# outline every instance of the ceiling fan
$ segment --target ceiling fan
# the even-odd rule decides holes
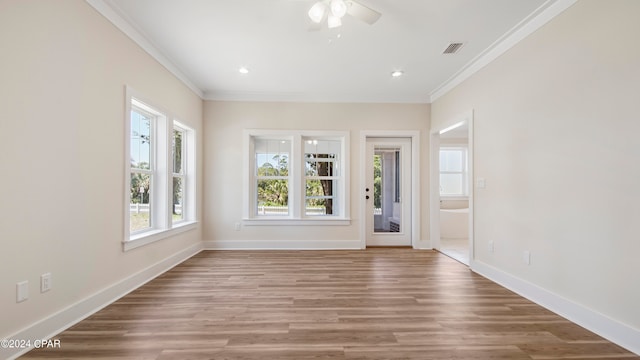
[[[319,30],[322,22],[326,17],[328,28],[330,29],[338,27],[342,25],[342,18],[347,14],[369,24],[373,24],[381,17],[381,13],[378,12],[353,0],[319,0],[310,9],[308,13],[309,17],[312,21],[312,26],[310,30]]]

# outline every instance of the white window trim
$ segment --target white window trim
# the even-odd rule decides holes
[[[462,185],[464,190],[464,194],[439,195],[441,200],[468,200],[469,196],[469,152],[467,144],[455,144],[446,144],[440,146],[439,150],[456,150],[465,149],[464,158],[465,166],[464,171],[460,172],[446,172],[438,171],[438,177],[442,174],[463,174]]]
[[[328,199],[332,199],[335,207],[339,210],[343,210],[341,204],[345,200],[340,197],[347,185],[344,182],[344,175],[346,171],[343,166],[340,166],[338,173],[341,175],[335,176],[320,176],[318,175],[310,176],[305,173],[301,173],[301,183],[303,188],[306,188],[306,181],[311,180],[332,180],[337,181],[338,196],[322,196],[322,198]],[[338,219],[342,218],[344,214],[338,214],[331,216],[320,216],[306,215],[305,211],[302,211],[304,208],[306,211],[306,201],[308,198],[306,194],[302,194],[302,198],[301,218],[307,219],[324,218],[329,218]],[[341,152],[340,156],[343,157],[345,152],[343,137],[325,136],[319,136],[318,140],[324,140],[341,141]],[[301,149],[302,162],[301,163],[302,169],[306,169],[306,152]],[[310,136],[306,135],[302,137],[302,147],[305,143],[318,137],[316,136]],[[334,163],[336,159],[327,159],[329,158],[320,160],[315,159],[316,162],[321,162]],[[338,164],[342,165],[342,158]]]
[[[351,225],[349,183],[350,135],[348,131],[318,131],[245,129],[243,133],[243,147],[244,151],[243,164],[243,224],[249,226],[266,225],[270,226],[317,225]],[[329,139],[341,141],[341,156],[340,171],[342,182],[338,185],[339,193],[337,198],[342,205],[340,209],[340,214],[333,216],[308,216],[304,214],[305,198],[303,191],[305,187],[304,182],[306,178],[302,170],[304,166],[303,139],[309,137],[316,137],[320,139]],[[257,194],[253,185],[255,178],[253,172],[255,159],[253,141],[254,137],[290,139],[292,143],[289,166],[289,195],[290,211],[288,216],[277,216],[261,217],[254,214],[254,206]]]
[[[125,89],[125,151],[124,208],[124,221],[123,250],[126,251],[173,236],[177,234],[197,228],[196,213],[196,180],[195,142],[196,138],[194,130],[176,120],[171,114],[139,94],[129,87]],[[156,120],[152,130],[155,142],[151,150],[154,166],[154,180],[151,191],[151,228],[130,233],[130,215],[129,206],[131,199],[129,188],[131,172],[130,155],[131,110],[135,101],[135,106],[155,116]],[[173,223],[170,209],[172,205],[172,192],[173,168],[171,152],[172,130],[176,126],[185,131],[186,141],[183,165],[185,169],[185,201],[188,205],[183,210],[183,220]]]
[[[137,235],[132,235],[129,240],[123,241],[123,250],[128,251],[163,239],[168,238],[187,231],[197,229],[197,221],[183,221],[171,228],[148,231]]]
[[[189,223],[195,223],[196,215],[196,147],[196,135],[193,129],[177,120],[174,119],[172,129],[177,129],[183,132],[183,140],[182,167],[183,173],[181,177],[183,180],[183,208],[182,206],[183,217],[180,221],[172,222],[172,228],[180,227]],[[172,179],[174,174],[172,167],[171,172]]]

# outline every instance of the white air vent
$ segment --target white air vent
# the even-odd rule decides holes
[[[453,42],[455,43],[450,43],[447,47],[443,52],[443,54],[453,54],[457,52],[463,45],[463,43],[459,42]]]

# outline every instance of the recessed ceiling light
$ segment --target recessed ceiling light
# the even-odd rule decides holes
[[[403,75],[404,73],[403,71],[397,70],[395,72],[394,70],[391,74],[392,77],[399,77]]]
[[[242,74],[248,74],[249,72],[249,70],[245,67],[240,67],[238,71]]]

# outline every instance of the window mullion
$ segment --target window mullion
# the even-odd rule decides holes
[[[257,176],[256,179],[259,180],[289,180],[289,176]]]
[[[340,180],[341,177],[339,176],[305,176],[305,179],[310,180]]]

